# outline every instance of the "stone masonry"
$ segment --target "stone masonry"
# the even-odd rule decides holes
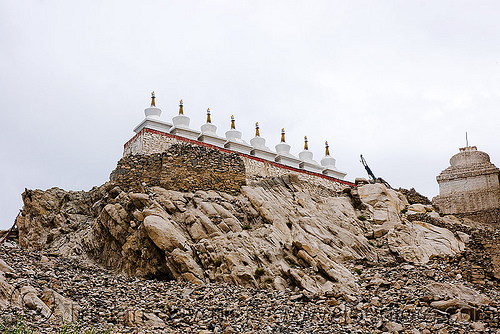
[[[239,193],[241,186],[246,184],[245,166],[238,154],[227,154],[205,147],[179,143],[170,145],[166,151],[149,155],[129,155],[122,158],[118,163],[117,168],[110,174],[110,180],[118,184],[124,189],[130,189],[135,186],[140,186],[143,182],[149,186],[160,186],[168,189],[180,191],[216,190],[234,194]]]
[[[450,167],[446,168],[437,178],[440,192],[439,195],[433,198],[433,204],[439,208],[442,213],[447,214],[454,214],[459,216],[471,218],[488,223],[494,223],[498,222],[498,210],[500,207],[500,186],[499,177],[500,171],[490,161],[488,154],[477,150],[476,146],[469,146],[460,149],[460,152],[454,155],[450,160]]]
[[[295,175],[302,180],[337,191],[341,191],[347,186],[355,186],[350,182],[341,180],[318,173],[311,172],[283,165],[279,163],[232,151],[201,142],[159,131],[150,129],[143,129],[124,145],[123,161],[129,161],[124,159],[131,159],[131,157],[149,155],[160,155],[170,150],[173,145],[178,145],[194,147],[203,147],[207,150],[202,152],[216,151],[220,155],[235,155],[240,157],[243,162],[245,175],[247,183],[265,177],[279,177],[285,175]],[[192,172],[202,172],[204,168],[192,169]],[[159,181],[153,177],[151,181],[157,185]],[[212,188],[211,189],[221,190],[224,188]],[[119,163],[117,170],[121,167]],[[200,177],[192,175],[193,178]],[[179,153],[186,153],[181,150]],[[204,167],[211,167],[208,164]],[[150,181],[143,181],[148,184]],[[121,173],[124,171],[119,171],[116,173]],[[186,190],[189,188],[182,188]]]

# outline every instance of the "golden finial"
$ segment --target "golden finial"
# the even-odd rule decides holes
[[[308,150],[308,140],[306,135],[304,138],[304,150]]]
[[[255,134],[256,137],[260,137],[259,124],[257,121],[255,125],[256,129]]]
[[[211,117],[210,108],[207,108],[207,121],[205,122],[210,123],[211,123]]]
[[[235,129],[235,119],[233,114],[231,117],[231,129]]]
[[[329,145],[327,141],[325,143],[325,156],[329,156],[330,155],[329,150]]]
[[[183,115],[183,101],[181,98],[179,106],[179,115]]]
[[[282,128],[281,133],[281,142],[285,142],[285,130],[286,129]]]
[[[155,107],[155,95],[154,90],[151,94],[151,107]]]

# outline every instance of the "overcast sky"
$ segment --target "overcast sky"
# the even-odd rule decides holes
[[[205,110],[209,106],[220,136],[229,128],[232,113],[245,141],[253,138],[255,121],[260,123],[262,135],[272,149],[279,141],[281,127],[285,128],[294,155],[302,150],[304,134],[308,136],[310,148],[319,162],[324,153],[324,141],[328,140],[339,169],[347,172],[346,180],[367,176],[358,158],[363,154],[374,173],[384,178],[394,187],[414,188],[430,198],[439,193],[435,177],[449,165],[449,158],[465,145],[465,131],[469,133],[469,143],[488,153],[496,167],[500,165],[499,129],[500,119],[500,1],[128,1],[46,1],[0,0],[0,187],[0,228],[9,228],[22,205],[21,194],[25,188],[87,190],[104,183],[122,155],[123,145],[134,135],[133,128],[143,119],[151,91],[156,91],[157,105],[163,110],[162,119],[169,121],[177,112],[178,100],[183,99],[192,127],[198,129],[205,122]]]

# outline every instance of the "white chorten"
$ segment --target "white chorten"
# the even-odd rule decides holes
[[[207,119],[206,123],[201,126],[201,134],[198,138],[199,141],[216,146],[223,148],[226,141],[227,140],[222,137],[221,137],[216,134],[217,128],[218,127],[211,123],[211,113],[209,107],[207,110]]]
[[[187,138],[194,140],[197,140],[199,135],[200,135],[200,131],[189,128],[190,118],[183,114],[183,102],[184,101],[180,100],[179,110],[179,114],[173,118],[173,122],[174,126],[170,131],[170,133]]]
[[[256,130],[255,137],[250,140],[250,144],[254,147],[251,151],[251,155],[262,159],[274,161],[275,158],[277,154],[269,149],[265,144],[266,140],[260,136],[259,125],[257,121],[256,126]]]
[[[304,138],[304,149],[303,151],[299,153],[300,165],[299,163],[300,168],[301,168],[307,171],[319,173],[322,173],[323,169],[323,167],[318,164],[314,159],[313,161],[313,154],[308,148],[308,140],[306,135]]]
[[[252,148],[248,143],[241,139],[242,133],[235,128],[235,121],[234,116],[231,116],[231,130],[226,131],[225,135],[227,140],[224,146],[227,149],[246,154],[250,155]]]
[[[436,179],[439,185],[439,195],[432,199],[432,203],[439,208],[442,213],[447,214],[460,214],[475,220],[490,223],[498,220],[495,215],[487,214],[486,211],[500,209],[500,170],[491,162],[488,154],[478,150],[476,146],[469,146],[467,141],[467,146],[459,149],[459,153],[452,156],[450,160],[450,166],[441,172]]]
[[[300,160],[298,159],[290,153],[290,150],[291,146],[285,142],[285,132],[284,127],[281,132],[281,142],[275,146],[276,152],[277,152],[277,156],[275,157],[275,161],[282,164],[292,167],[297,168],[299,168]]]
[[[168,133],[172,126],[172,124],[162,120],[160,120],[160,116],[162,112],[161,109],[156,107],[155,102],[155,94],[156,93],[152,92],[151,97],[151,107],[144,109],[145,116],[144,120],[138,125],[134,128],[134,133],[138,133],[145,128],[159,131]]]
[[[323,172],[324,175],[332,177],[339,179],[343,179],[347,173],[338,170],[335,165],[336,161],[333,157],[330,156],[329,150],[329,146],[328,142],[325,142],[325,156],[321,161],[321,165],[324,167]]]

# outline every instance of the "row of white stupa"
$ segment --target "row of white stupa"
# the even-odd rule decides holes
[[[340,179],[343,179],[346,173],[340,171],[335,167],[336,160],[330,156],[328,142],[325,143],[325,156],[319,165],[313,158],[313,154],[308,148],[307,136],[305,139],[304,151],[300,152],[298,158],[290,153],[291,146],[285,142],[285,132],[282,128],[281,137],[281,142],[275,146],[276,152],[273,151],[266,146],[266,140],[260,136],[258,123],[256,123],[256,133],[254,138],[250,140],[250,145],[242,139],[242,133],[236,129],[234,116],[231,116],[231,129],[225,132],[226,139],[217,135],[217,127],[211,123],[211,118],[210,109],[207,109],[207,122],[201,126],[201,131],[196,130],[189,128],[190,118],[184,115],[182,99],[180,102],[179,114],[172,119],[173,124],[160,119],[161,109],[157,108],[155,104],[155,96],[153,91],[152,96],[151,106],[145,109],[145,119],[133,130],[137,133],[146,128],[168,133],[213,145],[219,147],[271,161],[275,161],[281,164],[288,166],[322,174]]]

